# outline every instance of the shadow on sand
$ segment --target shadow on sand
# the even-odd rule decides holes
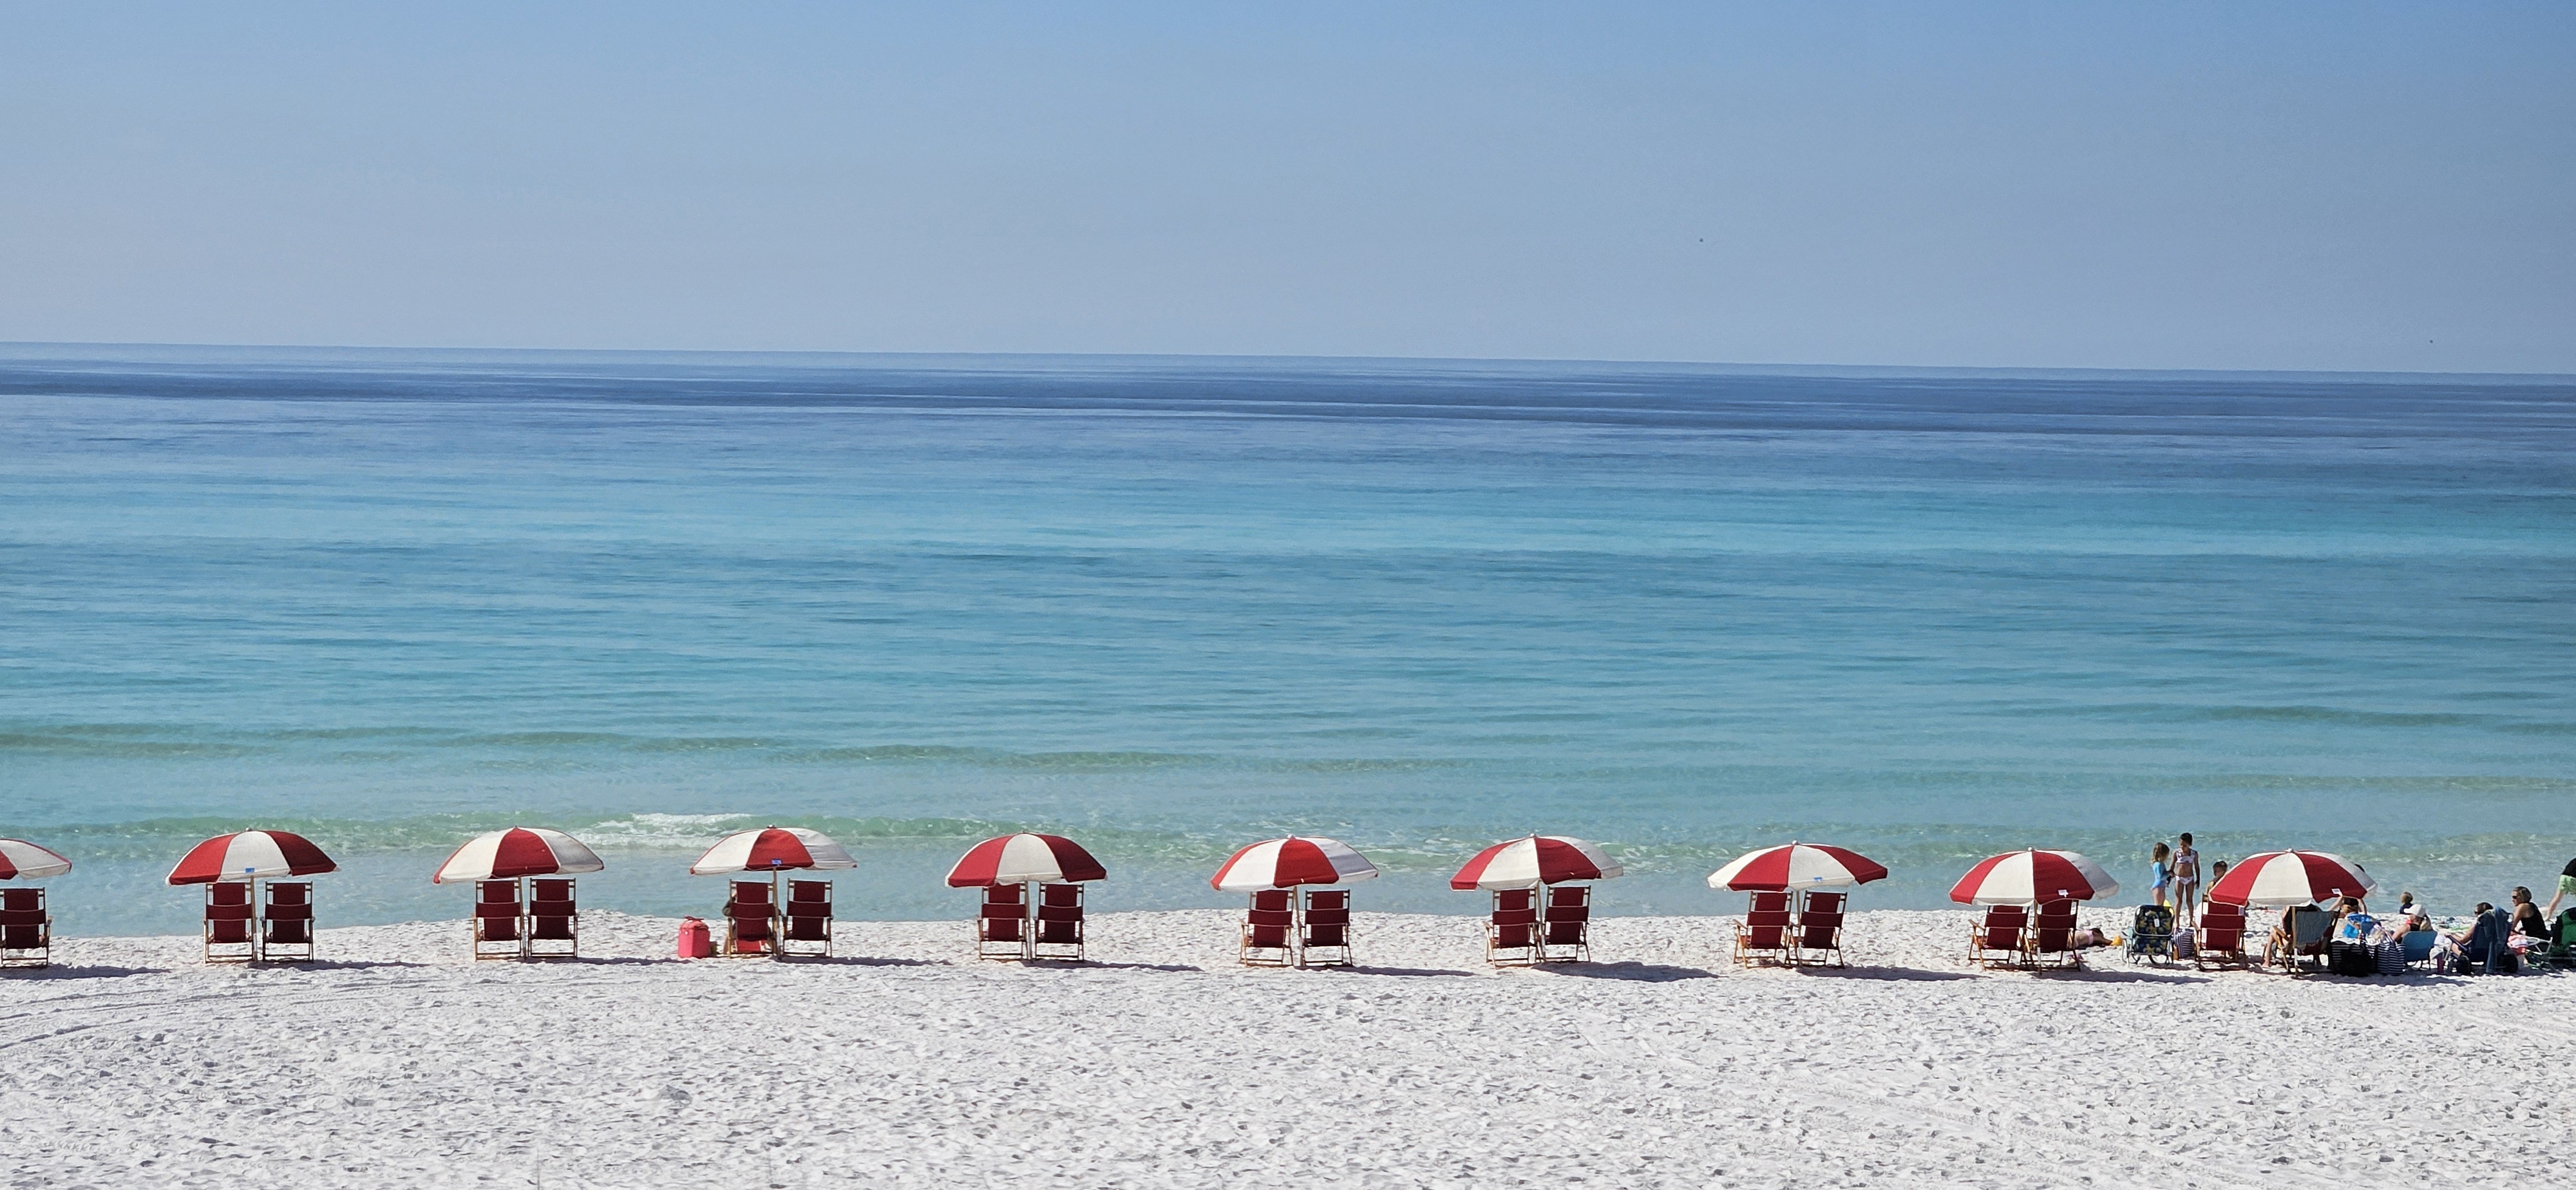
[[[171,973],[172,968],[143,968],[66,964],[54,964],[40,968],[16,968],[0,970],[0,983],[16,980],[39,981],[113,978]]]
[[[1684,980],[1716,978],[1716,974],[1705,969],[1633,962],[1599,963],[1586,962],[1544,965],[1533,969],[1561,976],[1660,983]]]

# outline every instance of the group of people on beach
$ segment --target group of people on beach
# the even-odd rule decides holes
[[[2192,833],[2182,832],[2175,843],[2159,841],[2152,846],[2151,885],[2154,905],[2174,910],[2180,923],[2187,929],[2196,922],[2202,884],[2201,858],[2195,847]],[[2216,862],[2208,875],[2211,883],[2224,876],[2229,864],[2222,860]]]

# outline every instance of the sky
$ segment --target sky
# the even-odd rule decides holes
[[[225,5],[0,4],[0,341],[683,349],[1340,355],[1942,366],[2576,373],[2576,4],[1622,4]]]

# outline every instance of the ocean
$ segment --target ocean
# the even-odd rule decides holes
[[[161,877],[195,838],[249,826],[303,832],[342,861],[320,890],[324,925],[462,917],[468,892],[426,878],[470,833],[514,823],[570,829],[608,857],[587,906],[712,914],[722,883],[683,874],[696,849],[736,826],[810,824],[850,844],[863,866],[838,878],[845,917],[965,919],[972,899],[939,878],[971,841],[1021,827],[1072,834],[1112,869],[1094,909],[1226,905],[1205,878],[1234,846],[1292,831],[1344,838],[1383,867],[1361,908],[1479,912],[1445,876],[1484,843],[1534,831],[1602,841],[1630,870],[1598,892],[1605,913],[1722,913],[1741,906],[1701,880],[1741,849],[1799,838],[1856,847],[1894,869],[1860,907],[1932,907],[1976,857],[2023,845],[2085,850],[2142,893],[2149,845],[2190,830],[2209,859],[2289,845],[2342,852],[2448,912],[2552,879],[2576,848],[2576,380],[2543,378],[1849,370],[1351,360],[416,352],[15,346],[0,349],[0,829],[75,858],[51,894],[64,935],[193,931],[197,895]]]

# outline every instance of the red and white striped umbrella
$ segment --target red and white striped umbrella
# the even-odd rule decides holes
[[[1853,886],[1887,877],[1886,867],[1847,849],[1824,845],[1795,843],[1753,851],[1737,858],[1710,875],[1706,882],[1711,889],[1742,891],[1786,891],[1792,889]]]
[[[166,879],[170,885],[229,882],[320,874],[335,871],[337,866],[320,848],[302,837],[288,832],[252,830],[213,837],[199,843],[184,856]]]
[[[1614,878],[1622,875],[1624,870],[1595,844],[1570,837],[1532,835],[1496,844],[1475,855],[1451,878],[1453,890],[1532,888],[1544,884]]]
[[[535,876],[593,873],[604,870],[604,862],[587,846],[565,833],[549,829],[516,827],[479,835],[458,848],[433,875],[432,883],[441,883]]]
[[[70,860],[41,846],[18,839],[0,839],[0,880],[23,878],[38,879],[62,874],[69,871],[72,865]]]
[[[805,828],[775,826],[732,834],[709,849],[689,868],[690,874],[711,874],[798,869],[827,870],[854,869],[859,865],[846,849],[822,833]]]
[[[2027,904],[2068,899],[2085,900],[2115,895],[2121,886],[2103,867],[2082,854],[2070,851],[2028,849],[1993,856],[1979,862],[1950,890],[1951,901],[1976,905]]]
[[[2308,904],[2345,896],[2366,897],[2377,885],[2361,866],[2335,854],[2293,850],[2257,854],[2234,866],[2210,888],[2209,897],[2216,902],[2253,907],[2280,907]]]
[[[1379,874],[1375,866],[1346,844],[1330,838],[1293,836],[1252,844],[1231,855],[1211,879],[1213,889],[1232,892],[1291,887],[1304,884],[1329,884],[1373,878]]]
[[[1020,833],[986,840],[973,846],[952,869],[945,880],[950,887],[986,887],[1034,882],[1059,883],[1106,879],[1106,869],[1080,845],[1060,836],[1031,833]]]

